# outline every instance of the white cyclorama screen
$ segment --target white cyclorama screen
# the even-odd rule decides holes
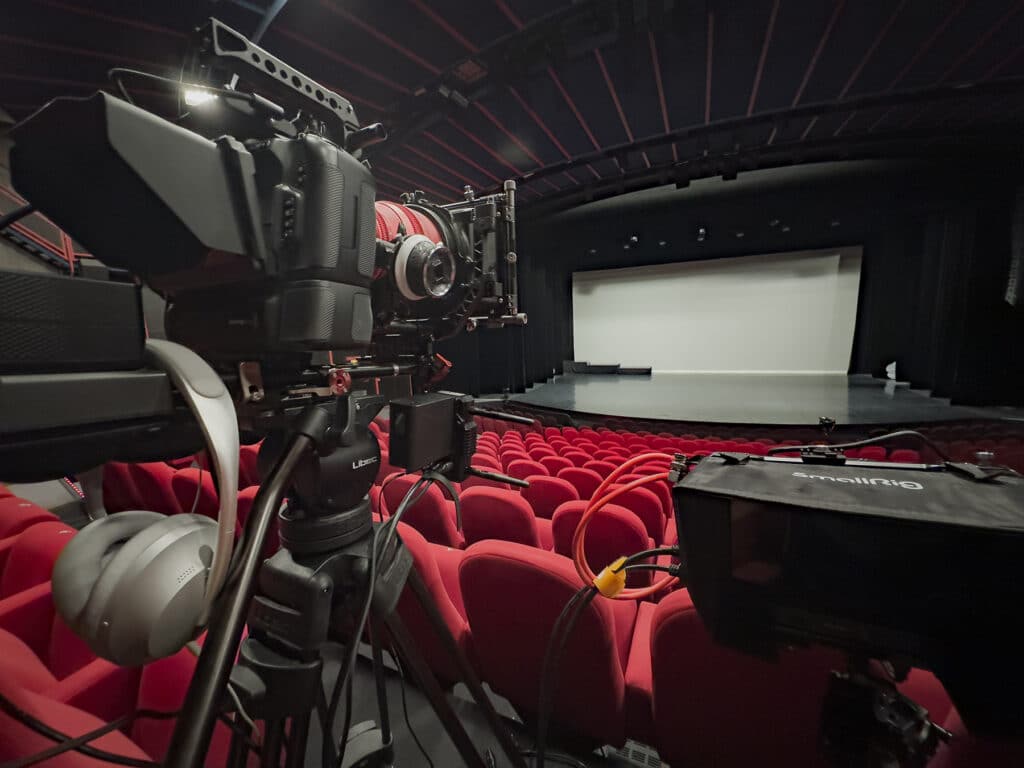
[[[573,309],[574,359],[594,363],[617,363],[627,367],[652,367],[655,372],[718,373],[847,373],[855,328],[862,250],[858,247],[747,256],[631,268],[573,273]]]

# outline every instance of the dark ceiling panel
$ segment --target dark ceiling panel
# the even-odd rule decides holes
[[[772,0],[760,0],[746,4],[719,2],[715,6],[710,115],[712,120],[739,115],[746,113],[764,37],[772,9]]]
[[[791,105],[811,64],[819,43],[825,35],[837,1],[804,3],[797,0],[782,0],[778,14],[772,41],[766,55],[763,75],[754,112],[760,112],[781,109]]]
[[[487,190],[509,176],[521,176],[524,204],[584,187],[581,198],[648,182],[753,168],[766,150],[788,163],[853,146],[865,135],[917,132],[924,144],[937,132],[993,130],[1023,122],[1024,87],[950,90],[943,100],[906,103],[907,91],[928,86],[1024,76],[1024,0],[686,0],[291,0],[268,30],[263,46],[353,102],[363,122],[384,120],[393,138],[368,153],[379,173],[381,193],[392,196],[414,186],[446,200],[459,196],[465,183]],[[0,104],[17,118],[59,94],[83,95],[106,84],[106,70],[118,64],[178,76],[190,31],[212,13],[245,35],[252,35],[269,0],[187,0],[141,3],[136,0],[25,0],[6,4],[0,36]],[[175,96],[154,83],[127,82],[138,103],[170,117],[177,107]],[[875,98],[891,92],[892,104],[862,103],[847,111],[826,106],[834,100]],[[669,131],[693,131],[676,135],[673,144],[660,139]],[[444,98],[446,87],[460,95]]]

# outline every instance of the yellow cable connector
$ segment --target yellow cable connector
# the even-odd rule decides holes
[[[622,567],[627,559],[626,557],[621,557],[603,569],[593,580],[593,584],[602,595],[609,598],[613,598],[617,595],[625,588],[626,580],[626,570]]]

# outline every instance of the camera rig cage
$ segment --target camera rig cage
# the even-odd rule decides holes
[[[512,180],[493,193],[479,196],[467,186],[462,200],[439,204],[415,189],[397,202],[376,201],[376,186],[363,150],[387,138],[381,124],[361,125],[350,102],[212,18],[196,32],[180,81],[123,68],[110,71],[125,99],[100,91],[86,98],[56,98],[12,130],[11,175],[17,190],[112,269],[135,276],[166,299],[165,324],[168,337],[195,350],[213,365],[237,398],[241,426],[258,434],[286,423],[305,407],[359,390],[366,379],[409,375],[412,393],[436,387],[451,365],[433,352],[433,341],[470,329],[525,324],[526,316],[519,312],[516,273],[516,187]],[[187,426],[172,423],[183,411],[161,374],[146,370],[142,311],[126,285],[105,277],[103,282],[81,278],[45,287],[61,294],[62,329],[50,328],[53,335],[77,333],[77,340],[38,340],[40,322],[29,305],[9,325],[9,343],[0,342],[0,433],[6,434],[0,451],[11,478],[39,478],[41,470],[71,472],[112,459],[146,460],[199,443]],[[151,78],[171,88],[204,92],[209,100],[169,120],[132,104],[122,79]],[[28,328],[34,336],[31,347],[76,350],[58,359],[26,360],[20,330]],[[26,294],[20,279],[2,276],[4,295]],[[110,342],[103,346],[93,318],[103,315]],[[38,407],[67,401],[67,392],[76,392],[75,407]],[[114,325],[134,329],[114,337]]]

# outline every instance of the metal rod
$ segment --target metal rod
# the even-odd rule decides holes
[[[256,576],[262,560],[262,550],[270,525],[280,506],[281,501],[297,463],[314,442],[307,434],[295,433],[259,490],[245,532],[245,544],[241,553],[237,579],[227,587],[214,610],[207,636],[176,724],[164,764],[165,768],[190,768],[202,764],[209,747],[221,696],[230,674],[256,583]]]
[[[287,748],[287,757],[286,768],[304,768],[305,758],[311,714],[309,709],[292,717],[290,723],[290,736]],[[325,739],[330,739],[330,734],[324,734]]]
[[[409,670],[420,690],[424,693],[459,753],[467,768],[486,768],[486,763],[476,750],[468,734],[452,708],[437,680],[423,658],[397,613],[393,614],[384,619],[404,668]]]
[[[450,656],[455,662],[463,681],[476,703],[483,712],[484,716],[511,764],[517,768],[528,768],[525,759],[519,750],[494,707],[474,669],[456,642],[417,570],[412,568],[406,581]]]

